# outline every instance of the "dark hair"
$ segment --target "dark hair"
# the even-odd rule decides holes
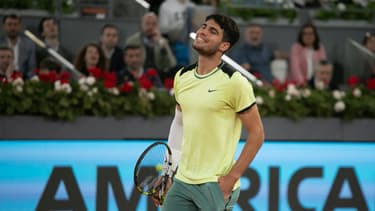
[[[13,49],[7,46],[0,46],[0,51],[11,51],[13,54]]]
[[[118,27],[117,26],[113,24],[108,24],[108,23],[104,25],[101,29],[101,34],[103,34],[105,30],[105,29],[109,28],[113,28],[117,30],[118,32]]]
[[[260,24],[256,23],[248,23],[247,26],[247,28],[257,27],[262,28],[262,26]]]
[[[107,60],[103,51],[100,46],[96,43],[88,43],[81,49],[75,60],[75,67],[81,72],[87,75],[87,67],[85,61],[85,57],[88,47],[94,47],[98,50],[99,56],[99,60],[97,66],[99,68],[103,71],[106,71],[107,69]]]
[[[362,41],[362,44],[365,45],[366,45],[368,41],[371,37],[375,37],[375,32],[366,32],[364,37]]]
[[[131,45],[126,45],[124,49],[123,50],[124,54],[129,50],[139,49],[142,47],[140,45],[130,44]]]
[[[298,36],[297,40],[302,46],[306,46],[304,42],[303,41],[303,33],[304,29],[308,28],[312,28],[313,30],[314,35],[315,39],[313,43],[313,46],[314,50],[318,50],[320,47],[320,38],[318,34],[316,26],[311,23],[305,23],[301,28],[298,34]]]
[[[38,27],[38,31],[41,36],[42,36],[43,31],[44,29],[43,25],[45,21],[52,20],[57,24],[57,22],[55,18],[51,17],[43,17],[39,22]]]
[[[3,20],[3,25],[9,17],[10,20],[11,19],[16,19],[20,21],[18,22],[21,22],[21,18],[17,15],[12,13],[13,14],[9,14],[4,16],[2,22]]]
[[[323,65],[332,65],[328,60],[324,59],[321,60],[320,61],[319,59],[318,64]]]
[[[55,70],[56,72],[60,72],[61,70],[61,66],[56,62],[57,61],[49,57],[45,57],[47,58],[42,59],[42,62],[41,60],[39,67],[40,65],[40,69],[48,69],[50,71]]]
[[[237,25],[234,21],[234,20],[229,17],[219,14],[213,14],[206,17],[205,21],[211,20],[212,19],[213,20],[223,29],[224,33],[223,37],[223,41],[231,43],[230,44],[230,48],[234,46],[237,41],[238,41],[240,36],[239,31],[239,29]]]

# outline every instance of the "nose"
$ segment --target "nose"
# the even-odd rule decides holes
[[[196,33],[198,35],[204,35],[205,36],[207,32],[208,31],[204,28],[199,28]]]

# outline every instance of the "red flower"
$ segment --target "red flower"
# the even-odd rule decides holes
[[[140,84],[141,87],[147,90],[149,90],[153,85],[149,79],[144,75],[142,75],[138,80]]]
[[[105,72],[103,73],[104,81],[104,87],[107,88],[112,88],[116,87],[117,81],[116,73],[114,72]]]
[[[0,76],[0,82],[6,84],[8,82],[6,77],[2,76]]]
[[[59,78],[61,82],[61,84],[69,83],[70,79],[70,73],[65,71],[64,71],[60,73]]]
[[[39,75],[40,69],[38,68],[34,68],[32,71],[34,74]]]
[[[45,73],[43,73],[39,72],[39,76],[38,74],[40,80],[47,83],[51,83],[55,82],[58,78],[56,71],[49,71]]]
[[[13,71],[13,73],[11,75],[11,79],[14,80],[18,78],[22,78],[23,76],[22,72],[17,71]]]
[[[347,81],[347,82],[349,86],[350,87],[352,88],[358,85],[359,83],[359,78],[356,76],[350,76]]]
[[[261,79],[262,77],[261,73],[256,71],[254,73],[253,71],[253,75],[258,79]]]
[[[371,78],[366,81],[367,87],[369,90],[375,90],[375,78]]]
[[[123,83],[119,88],[120,91],[126,93],[128,93],[132,91],[134,86],[133,87],[133,83],[131,82],[126,81],[126,82]]]
[[[98,80],[102,77],[102,70],[99,68],[87,68],[87,72]]]
[[[22,78],[23,76],[23,74],[22,73],[18,71],[14,71],[11,75],[10,77],[12,81],[13,80],[14,80],[18,78]],[[8,84],[7,83],[9,82],[6,76],[0,76],[0,83]]]
[[[275,79],[272,82],[272,86],[276,88],[277,91],[281,92],[286,89],[287,86],[288,88],[288,84],[296,84],[290,81],[286,80],[285,81],[282,85],[282,82],[281,84],[279,80]]]
[[[152,68],[148,68],[150,69],[147,69],[146,74],[148,77],[153,77],[158,76],[158,71],[157,73],[156,69]]]
[[[168,78],[164,79],[164,87],[169,90],[173,88],[174,84],[174,80],[171,78]]]

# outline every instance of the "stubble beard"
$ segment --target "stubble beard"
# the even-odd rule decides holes
[[[209,57],[213,55],[217,52],[218,48],[218,46],[215,46],[211,48],[207,48],[201,47],[198,46],[193,43],[192,46],[200,55]]]

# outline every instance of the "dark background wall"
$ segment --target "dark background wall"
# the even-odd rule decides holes
[[[172,116],[168,116],[155,118],[145,118],[138,116],[129,116],[122,119],[117,119],[110,117],[105,118],[99,117],[81,117],[72,122],[62,121],[53,121],[42,117],[28,116],[0,116],[0,139],[43,139],[47,140],[62,139],[163,139],[167,139],[172,118]],[[371,119],[360,119],[349,121],[343,121],[339,119],[331,118],[308,118],[296,121],[284,118],[262,118],[264,126],[266,140],[286,140],[291,141],[295,140],[299,141],[304,140],[317,141],[321,140],[346,141],[375,141],[375,120]],[[246,139],[247,134],[244,130],[240,138]]]

